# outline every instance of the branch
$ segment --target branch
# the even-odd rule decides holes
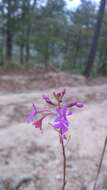
[[[103,148],[100,160],[100,163],[99,164],[97,173],[94,185],[93,190],[96,190],[96,187],[99,175],[101,170],[102,164],[104,157],[107,144],[107,136],[106,136]]]

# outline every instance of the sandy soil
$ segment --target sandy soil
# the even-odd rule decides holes
[[[12,76],[8,75],[2,75],[0,78],[0,147],[0,190],[61,190],[62,174],[62,153],[57,134],[53,129],[44,125],[44,132],[42,134],[32,126],[26,123],[26,117],[31,108],[32,102],[39,105],[39,107],[45,106],[40,99],[43,94],[50,94],[51,96],[54,90],[65,88],[67,92],[66,97],[67,95],[66,101],[70,101],[72,98],[76,97],[84,103],[84,107],[78,111],[74,110],[74,113],[71,119],[71,139],[66,147],[67,159],[68,160],[67,167],[67,181],[66,190],[80,190],[81,184],[87,184],[88,190],[92,190],[92,186],[95,178],[104,141],[107,134],[107,79],[100,80],[100,79],[89,82],[82,77],[63,73],[47,73],[49,74],[38,79],[33,76],[29,76],[16,75]],[[103,188],[104,184],[104,179],[107,179],[107,152],[105,156],[98,184],[98,190],[107,189],[107,187]],[[21,185],[17,186],[20,181]]]

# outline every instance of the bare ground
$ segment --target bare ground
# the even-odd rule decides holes
[[[57,133],[51,128],[44,126],[44,132],[42,134],[32,126],[29,126],[26,122],[26,117],[31,108],[32,102],[33,102],[41,107],[46,105],[42,103],[42,94],[48,94],[52,95],[52,91],[66,88],[66,101],[69,101],[75,97],[84,102],[84,107],[78,111],[74,111],[71,121],[71,139],[66,147],[67,159],[68,160],[67,167],[67,179],[66,190],[80,190],[81,184],[85,184],[88,186],[88,190],[92,190],[92,186],[95,178],[102,149],[105,137],[107,134],[107,78],[100,78],[93,80],[86,80],[84,77],[62,73],[48,72],[48,74],[44,72],[40,73],[31,73],[31,75],[14,74],[14,75],[3,73],[0,77],[0,190],[57,190],[61,190],[62,174],[62,157],[61,146],[58,139]],[[107,178],[107,154],[106,152],[103,164],[98,184],[98,190],[102,190],[104,185],[103,181]]]

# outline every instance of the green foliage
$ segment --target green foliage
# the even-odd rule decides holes
[[[60,48],[58,49],[62,50],[64,43],[64,39],[63,41],[64,35],[64,27],[65,27],[67,22],[66,17],[64,14],[64,3],[62,0],[56,1],[58,0],[53,0],[52,2],[48,1],[45,7],[43,7],[40,9],[38,14],[37,17],[38,18],[36,24],[33,29],[35,31],[36,31],[34,36],[33,37],[32,41],[34,44],[35,49],[38,51],[39,55],[41,54],[41,56],[43,59],[43,61],[45,64],[49,62],[50,58],[50,57],[54,55],[55,47]]]

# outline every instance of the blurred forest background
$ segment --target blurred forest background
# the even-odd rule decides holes
[[[47,68],[50,66],[57,68],[61,70],[67,70],[76,73],[80,73],[86,76],[90,76],[91,73],[95,76],[99,74],[102,75],[107,75],[107,17],[106,0],[102,0],[98,3],[90,0],[81,0],[81,4],[75,9],[69,9],[66,5],[66,1],[62,0],[7,0],[0,0],[0,63],[1,67],[13,67],[17,65],[26,65],[26,67],[33,64],[38,65],[44,66]]]
[[[83,185],[86,185],[88,190],[92,190],[96,179],[97,179],[97,186],[96,190],[107,190],[107,152],[106,150],[100,172],[99,169],[99,162],[101,158],[104,143],[107,133],[107,6],[107,0],[0,0],[0,190],[49,190],[62,189],[62,164],[63,158],[59,143],[58,134],[52,128],[51,117],[46,119],[43,124],[43,134],[31,124],[30,128],[27,122],[28,115],[31,111],[32,103],[36,105],[41,118],[37,117],[38,123],[42,121],[45,115],[40,111],[49,109],[43,100],[43,95],[47,95],[51,98],[54,92],[59,92],[66,88],[66,93],[64,105],[71,104],[76,100],[83,103],[84,107],[80,109],[73,108],[71,111],[73,112],[70,122],[70,137],[65,144],[67,151],[67,177],[66,190],[81,190],[86,189]],[[52,113],[57,112],[56,107],[53,107]],[[97,170],[100,174],[98,177]]]

